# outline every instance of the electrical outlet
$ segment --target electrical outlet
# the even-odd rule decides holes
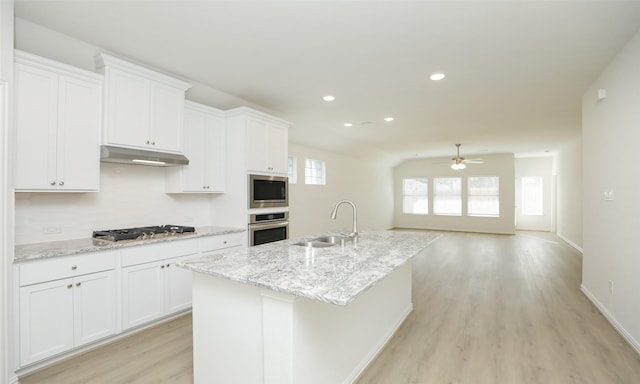
[[[605,189],[604,194],[604,200],[607,201],[613,201],[614,199],[614,193],[613,189]]]
[[[60,227],[51,226],[49,227],[43,227],[42,231],[44,235],[45,234],[58,234],[62,233],[62,228]]]
[[[613,285],[613,281],[610,280],[608,284],[609,292],[612,296],[614,287]]]

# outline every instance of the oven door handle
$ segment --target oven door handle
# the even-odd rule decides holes
[[[249,226],[251,230],[255,230],[266,229],[276,228],[286,226],[290,223],[287,221],[276,221],[278,222],[260,223],[250,223]]]

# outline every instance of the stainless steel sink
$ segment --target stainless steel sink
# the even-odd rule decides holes
[[[313,241],[324,242],[334,244],[342,244],[342,243],[350,240],[350,238],[346,236],[336,235],[333,235],[329,236],[325,236],[313,239]]]
[[[303,241],[295,243],[294,244],[294,245],[308,247],[317,248],[328,247],[336,245],[335,243],[324,242],[318,241]]]
[[[293,245],[301,246],[317,248],[328,247],[333,246],[337,244],[344,246],[346,242],[352,240],[348,236],[334,235],[324,236],[312,239],[308,241],[303,241],[295,243]]]

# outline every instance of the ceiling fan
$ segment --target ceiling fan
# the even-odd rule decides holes
[[[460,156],[460,148],[461,144],[455,144],[457,148],[457,153],[456,157],[453,157],[452,160],[451,168],[454,170],[461,170],[466,168],[466,164],[481,164],[485,162],[481,159],[466,159]]]

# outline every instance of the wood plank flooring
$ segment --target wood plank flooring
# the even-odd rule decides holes
[[[140,332],[128,337],[106,345],[33,373],[20,379],[20,384],[163,384],[184,384],[193,382],[192,327],[192,315],[188,314],[171,321]]]
[[[358,384],[388,384],[417,383],[422,384],[471,383],[475,384],[566,383],[595,384],[640,383],[640,357],[622,338],[579,290],[581,279],[581,255],[551,233],[521,232],[514,236],[444,232],[443,236],[413,260],[413,292],[414,310],[384,350],[359,379]],[[126,383],[192,383],[191,316],[186,316],[21,378],[21,384]]]
[[[581,254],[550,233],[522,232],[515,236],[449,233],[435,242],[413,261],[414,311],[377,359],[360,378],[358,384],[407,383],[469,383],[480,384],[523,383],[559,384],[574,383],[587,384],[640,383],[640,358],[581,292]]]

